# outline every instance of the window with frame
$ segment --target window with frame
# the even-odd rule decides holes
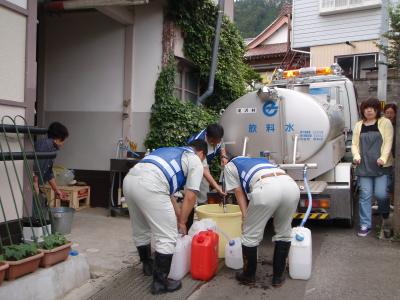
[[[337,13],[342,12],[359,10],[380,7],[382,4],[382,0],[320,0],[320,11],[319,9],[320,15]]]
[[[188,101],[196,103],[199,95],[199,74],[191,67],[187,65],[181,63],[177,65],[177,70],[175,78],[175,84],[174,95],[178,98],[183,101]]]
[[[343,71],[343,74],[350,79],[354,80],[358,79],[362,79],[366,78],[367,72],[372,70],[377,67],[378,53],[372,53],[370,54],[362,54],[347,56],[339,56],[335,57],[335,62],[339,64]]]

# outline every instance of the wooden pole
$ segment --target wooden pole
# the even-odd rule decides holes
[[[400,124],[400,112],[398,111],[396,115],[396,123],[395,134],[396,138],[395,153],[394,179],[394,204],[393,225],[395,239],[400,239],[400,132],[399,128]],[[399,85],[400,75],[400,52],[399,57],[397,63],[397,68],[396,73],[397,77],[396,84]],[[396,99],[398,110],[400,107],[400,92],[398,92]],[[395,87],[396,91],[400,91],[400,86]]]

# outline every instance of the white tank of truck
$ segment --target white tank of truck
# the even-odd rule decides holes
[[[221,116],[220,123],[225,129],[224,139],[228,153],[233,156],[244,155],[255,157],[266,156],[277,164],[304,163],[317,163],[318,169],[309,169],[308,178],[312,180],[311,187],[315,200],[315,208],[311,217],[322,219],[344,219],[351,226],[353,222],[353,213],[351,163],[343,162],[346,152],[346,146],[353,124],[358,120],[357,107],[353,85],[347,78],[339,74],[319,75],[310,76],[308,68],[307,75],[299,78],[282,79],[245,95],[238,99],[225,109]],[[301,170],[287,170],[289,174],[302,185],[303,174]],[[306,199],[300,202],[299,219],[302,215],[302,204],[306,207]],[[320,199],[322,207],[317,207]]]
[[[247,137],[246,154],[253,157],[262,156],[267,152],[273,161],[280,164],[293,162],[293,153],[297,135],[296,162],[301,163],[311,161],[318,164],[319,168],[311,172],[310,179],[322,174],[336,165],[344,155],[345,149],[345,142],[343,131],[345,126],[342,108],[336,104],[319,101],[311,96],[299,91],[281,88],[269,87],[244,95],[229,106],[222,115],[220,123],[225,128],[224,140],[228,141],[227,150],[233,155],[242,155],[244,141]]]

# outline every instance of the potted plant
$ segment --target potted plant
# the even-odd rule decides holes
[[[68,258],[69,252],[71,248],[72,242],[69,242],[63,235],[59,233],[54,233],[56,234],[51,234],[47,236],[43,237],[43,241],[40,245],[41,250],[44,254],[40,262],[40,266],[46,268],[58,263],[64,261]]]
[[[4,258],[9,265],[9,267],[6,271],[6,280],[13,280],[26,274],[34,272],[38,269],[40,260],[43,255],[43,253],[37,249],[35,242],[31,244],[22,244],[6,246],[3,247],[3,254]]]
[[[9,264],[8,263],[4,261],[4,259],[3,255],[0,255],[0,286],[3,281],[5,277],[6,270],[9,268]]]

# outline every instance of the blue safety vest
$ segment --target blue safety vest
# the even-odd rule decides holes
[[[206,129],[204,129],[197,134],[196,134],[190,137],[187,141],[188,144],[195,140],[202,140],[206,142],[207,142],[206,137]],[[221,144],[218,144],[214,150],[214,152],[209,154],[207,154],[207,163],[210,164],[211,164],[212,160],[217,156],[220,155],[221,149]]]
[[[186,178],[184,175],[182,168],[182,163],[181,161],[183,153],[188,152],[194,153],[193,149],[189,147],[164,147],[155,150],[148,155],[143,158],[140,162],[143,163],[151,163],[155,165],[160,168],[163,173],[168,181],[170,188],[170,195],[183,188],[186,182]]]
[[[237,157],[231,160],[236,167],[238,171],[240,181],[243,188],[246,193],[250,193],[250,188],[249,184],[254,174],[260,170],[265,169],[277,168],[277,166],[271,163],[268,159],[264,158]]]

